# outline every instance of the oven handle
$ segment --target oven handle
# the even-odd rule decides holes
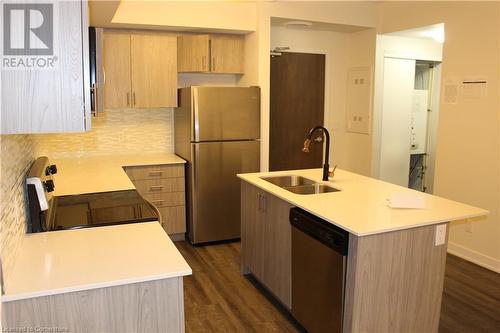
[[[158,217],[158,222],[163,226],[161,213],[160,212],[159,210],[153,203],[146,199],[144,199],[148,204],[156,213]]]

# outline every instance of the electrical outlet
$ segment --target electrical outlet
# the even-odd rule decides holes
[[[470,222],[466,222],[465,227],[465,231],[469,233],[472,233],[472,223]]]
[[[436,226],[435,233],[435,246],[443,245],[445,243],[446,237],[446,224],[444,224]]]

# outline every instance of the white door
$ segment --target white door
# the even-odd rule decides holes
[[[382,124],[380,154],[380,179],[389,182],[406,187],[408,187],[411,138],[411,119],[415,74],[415,60],[409,59],[390,58],[386,57],[384,60],[383,101]]]

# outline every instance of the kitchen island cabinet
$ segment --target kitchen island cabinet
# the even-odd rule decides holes
[[[252,272],[255,277],[289,309],[291,308],[291,229],[288,219],[289,211],[292,206],[287,202],[278,198],[247,183],[243,183],[241,193],[242,209],[242,243],[242,269],[247,273]]]
[[[183,276],[192,274],[191,269],[157,222],[147,222],[103,227],[30,234],[24,236],[22,248],[14,268],[7,276],[5,283],[5,292],[2,296],[2,326],[4,330],[12,330],[21,328],[32,329],[47,327],[72,332],[184,332]]]
[[[285,305],[293,310],[295,304],[282,295],[291,295],[293,280],[288,263],[293,261],[290,238],[291,228],[288,222],[289,207],[298,207],[348,232],[349,240],[345,273],[342,332],[437,332],[438,328],[446,257],[447,232],[449,228],[449,222],[489,214],[485,210],[408,189],[373,179],[337,169],[335,179],[329,182],[321,181],[321,169],[312,169],[267,173],[258,173],[237,175],[242,179],[242,211],[241,215],[242,231],[241,243],[242,249],[241,265],[243,274],[250,273]],[[309,195],[295,194],[262,178],[283,175],[297,175],[340,190],[336,192]],[[386,199],[399,192],[421,196],[426,209],[393,209],[388,207]],[[266,276],[265,269],[268,262],[273,262],[276,271],[273,280]],[[278,286],[279,276],[291,275],[291,283],[283,282]],[[273,251],[267,251],[271,242],[275,242]],[[279,257],[279,262],[274,261],[273,256]]]

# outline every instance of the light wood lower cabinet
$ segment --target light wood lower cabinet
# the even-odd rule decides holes
[[[6,331],[41,332],[45,331],[58,332],[107,332],[111,333],[134,332],[184,332],[184,310],[183,277],[176,277],[167,279],[66,293],[6,302],[2,302],[2,328]]]
[[[186,230],[185,184],[184,169],[184,164],[176,164],[173,165],[135,166],[125,168],[127,174],[134,184],[137,190],[143,197],[154,205],[158,210],[161,216],[162,226],[169,235],[185,234]]]
[[[436,224],[409,229],[359,237],[349,233],[349,244],[346,268],[345,293],[343,315],[343,332],[438,332],[446,256],[446,244],[435,245]],[[292,205],[242,180],[241,189],[241,267],[244,274],[251,273],[273,294],[286,306],[291,310],[291,286],[292,282],[291,265],[292,260],[291,243],[291,226],[289,222],[289,211]]]
[[[242,209],[241,214],[241,237],[242,269],[250,272],[287,307],[291,309],[291,227],[289,221],[289,211],[292,206],[288,203],[268,193],[261,191],[256,187],[247,183],[243,182],[241,192]]]

